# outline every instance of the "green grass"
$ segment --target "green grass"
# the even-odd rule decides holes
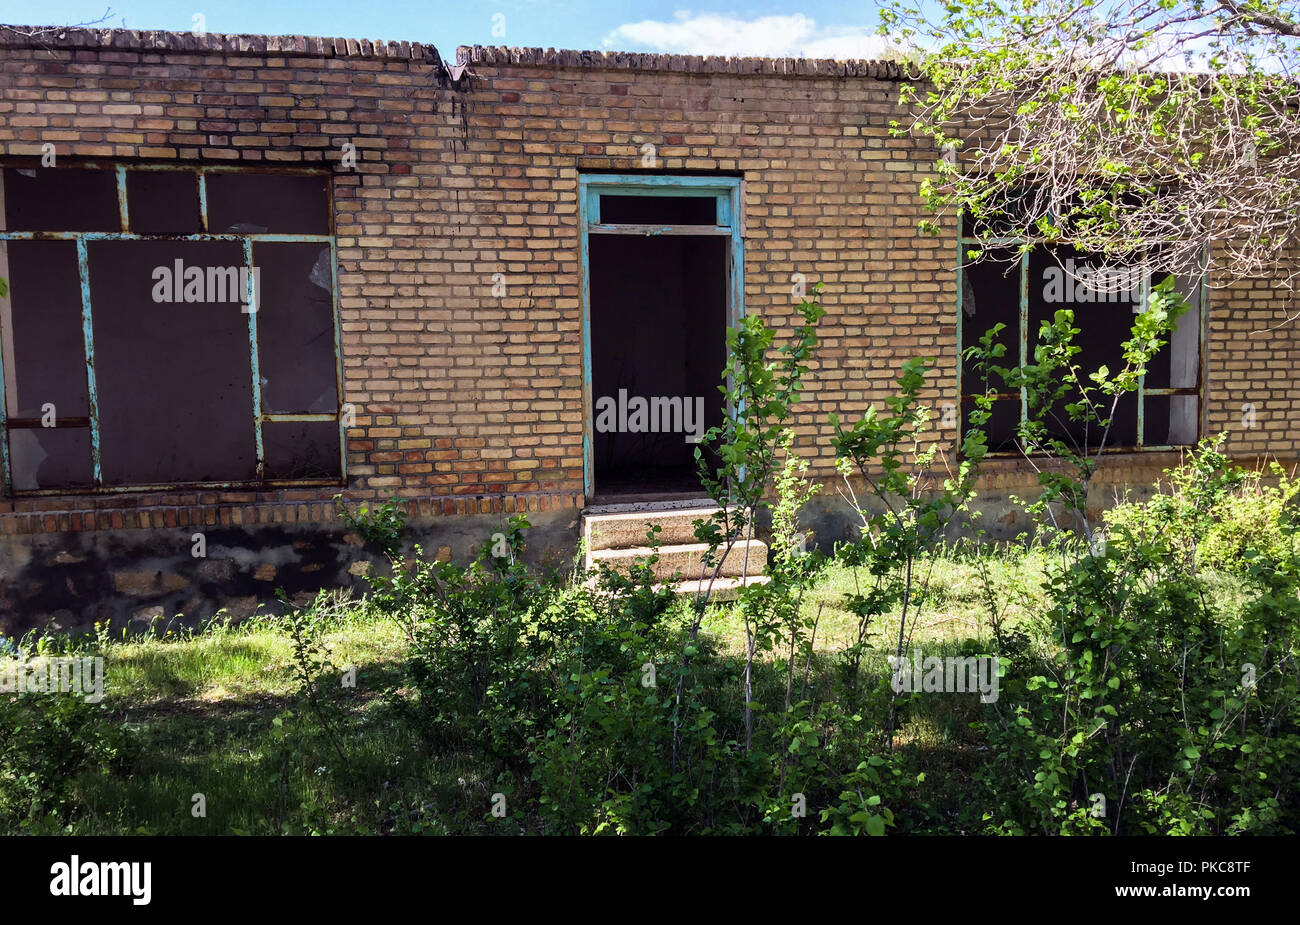
[[[438,829],[422,808],[467,802],[467,794],[487,788],[470,761],[460,757],[437,760],[421,753],[408,727],[396,718],[385,693],[400,690],[407,635],[399,622],[359,606],[332,607],[323,639],[335,664],[356,666],[356,686],[339,698],[344,707],[340,734],[348,755],[348,781],[326,772],[341,763],[313,722],[294,732],[300,706],[295,694],[291,640],[283,623],[258,619],[237,627],[216,624],[201,633],[143,637],[105,645],[106,702],[135,733],[141,749],[129,777],[86,776],[78,791],[86,810],[68,830],[78,833],[218,834],[426,828]],[[316,826],[286,827],[286,819],[312,817],[311,806],[289,805],[306,797],[323,807],[342,799],[345,788],[356,812],[347,817],[319,811]],[[194,794],[205,797],[206,817],[193,815]]]
[[[952,647],[971,639],[987,644],[991,631],[987,594],[977,560],[967,555],[938,557],[919,566],[917,585],[925,591],[919,606],[910,610],[907,638],[911,646],[940,654],[939,645]],[[865,591],[871,576],[863,569],[857,570],[832,561],[802,601],[801,612],[804,617],[817,620],[816,650],[827,654],[855,643],[858,631],[857,618],[844,604],[846,594]],[[1042,554],[1013,550],[1000,554],[985,553],[982,560],[1002,618],[1010,627],[1037,618],[1046,607],[1041,585],[1044,565]],[[729,652],[744,654],[744,623],[731,607],[712,607],[703,627]],[[878,651],[881,662],[896,646],[901,610],[868,627],[868,639]]]
[[[291,642],[281,627],[270,621],[260,621],[233,628],[219,624],[198,635],[147,637],[110,646],[106,654],[106,673],[111,680],[110,694],[132,704],[217,702],[258,697],[287,695],[293,688]],[[371,666],[396,664],[405,650],[405,635],[397,621],[372,614],[359,607],[345,612],[347,616],[329,629],[324,640],[340,663]]]
[[[213,834],[295,832],[448,832],[501,831],[484,814],[495,785],[471,748],[433,755],[400,713],[407,637],[403,623],[355,601],[326,596],[316,607],[332,664],[356,666],[356,687],[340,694],[339,738],[348,755],[345,766],[313,718],[301,716],[295,681],[292,641],[284,621],[258,618],[234,627],[217,622],[202,632],[131,638],[100,645],[105,658],[106,704],[135,731],[140,751],[129,776],[87,775],[77,788],[82,807],[68,831],[79,833]],[[958,803],[979,741],[970,727],[982,709],[976,697],[943,695],[914,698],[896,741],[915,748],[941,814]],[[912,628],[908,647],[941,657],[989,639],[988,607],[977,559],[952,554],[925,565],[929,590]],[[864,577],[833,563],[802,603],[804,615],[818,618],[815,658],[809,669],[815,683],[835,668],[837,652],[856,638],[856,620],[842,601]],[[1034,619],[1041,606],[1041,558],[1024,552],[984,558],[1008,623]],[[716,606],[709,612],[702,631],[727,663],[743,662],[744,628],[733,606]],[[887,656],[896,643],[896,615],[872,627],[862,675],[870,683],[888,684]],[[782,701],[787,661],[779,651],[757,667],[756,682],[766,703]],[[206,817],[191,813],[195,793],[206,799]],[[744,699],[738,686],[726,699],[739,713]],[[324,682],[342,685],[337,672]]]
[[[1006,630],[1041,622],[1047,605],[1042,586],[1046,552],[1015,547],[985,547],[979,558],[968,552],[951,551],[922,564],[917,583],[925,587],[925,599],[909,619],[906,651],[941,657],[961,654],[972,641],[987,652],[992,631],[984,571]],[[984,741],[972,726],[982,716],[983,706],[976,697],[954,692],[909,698],[895,741],[910,752],[914,770],[924,773],[927,798],[917,803],[934,805],[936,817],[927,822],[941,832],[966,798]],[[802,603],[801,615],[818,620],[812,676],[823,676],[834,668],[836,654],[857,640],[857,617],[844,606],[844,595],[863,590],[871,576],[832,561]],[[886,686],[891,673],[887,657],[895,651],[901,613],[897,611],[869,626],[867,640],[870,650],[862,665],[863,678]],[[743,660],[745,634],[743,621],[732,607],[712,607],[702,628],[726,653]],[[756,699],[778,703],[783,695],[787,658],[780,652],[766,661],[774,670],[757,674]],[[734,708],[740,709],[742,701],[738,690]]]
[[[181,834],[367,831],[391,827],[398,812],[435,804],[447,805],[461,778],[475,776],[466,763],[436,761],[419,754],[406,727],[389,719],[380,697],[362,691],[348,713],[344,736],[349,762],[349,787],[336,775],[338,763],[327,743],[311,732],[281,743],[274,721],[295,707],[289,698],[267,694],[209,703],[172,703],[133,714],[143,750],[130,779],[96,779],[86,793],[87,805],[115,810],[105,815],[94,814],[75,831],[142,831],[154,834]],[[351,801],[353,813],[346,817],[322,810],[314,812],[310,800],[320,807]],[[195,818],[190,809],[195,792],[206,797],[206,818]],[[290,819],[311,819],[305,827],[285,824]]]

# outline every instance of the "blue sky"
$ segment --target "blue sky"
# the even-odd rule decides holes
[[[197,0],[182,3],[150,0],[42,0],[38,3],[0,0],[0,23],[70,25],[98,19],[111,7],[105,26],[191,31],[195,15],[203,15],[207,31],[228,33],[303,34],[431,42],[448,58],[459,44],[485,44],[701,54],[802,55],[810,57],[873,57],[880,43],[873,34],[877,16],[872,0],[765,0],[737,3],[692,0],[678,4],[635,0],[461,0]]]

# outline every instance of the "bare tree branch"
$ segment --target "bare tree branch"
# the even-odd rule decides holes
[[[955,149],[956,156],[936,158],[936,174],[921,189],[939,218],[964,213],[969,234],[978,239],[998,237],[1050,243],[1104,257],[1112,267],[1150,267],[1188,276],[1210,275],[1213,286],[1244,278],[1267,278],[1293,294],[1300,286],[1300,27],[1295,4],[1262,0],[1115,0],[1102,6],[1085,0],[957,0],[938,9],[912,0],[897,0],[885,22],[891,33],[912,46],[921,80],[903,89],[910,116],[896,131],[934,139],[936,150]]]

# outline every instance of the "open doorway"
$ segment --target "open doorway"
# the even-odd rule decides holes
[[[732,273],[739,239],[730,226],[731,190],[689,190],[686,196],[661,187],[632,193],[621,187],[599,189],[588,200],[586,250],[588,273],[586,297],[589,364],[588,498],[594,503],[673,500],[704,496],[694,456],[701,435],[723,421],[724,403],[718,388],[726,358],[725,333],[734,318]]]
[[[653,237],[601,236],[590,242],[592,389],[595,416],[592,452],[596,493],[605,496],[693,494],[701,491],[693,453],[700,435],[722,421],[722,397],[717,388],[725,360],[726,301],[724,239],[713,237]]]

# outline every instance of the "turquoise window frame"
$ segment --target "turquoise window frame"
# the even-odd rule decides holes
[[[579,175],[579,198],[583,387],[584,415],[583,448],[584,495],[590,501],[594,488],[592,437],[594,430],[592,379],[589,238],[590,234],[719,236],[730,239],[727,262],[727,326],[735,326],[744,316],[744,250],[742,200],[742,177],[722,176],[596,174]],[[707,197],[715,200],[715,225],[611,224],[601,223],[601,197],[606,195],[656,197]]]
[[[61,166],[41,169],[103,170],[115,173],[120,229],[114,232],[11,231],[0,227],[0,241],[61,240],[76,242],[88,401],[92,484],[88,487],[42,489],[17,491],[13,488],[9,441],[10,423],[5,392],[5,372],[0,349],[0,496],[10,498],[170,491],[213,488],[238,488],[259,489],[346,486],[348,482],[347,443],[338,278],[338,263],[333,186],[329,172],[320,168],[270,165],[224,165],[67,160]],[[92,306],[86,242],[149,240],[236,242],[242,245],[244,265],[249,271],[248,301],[252,301],[254,249],[258,243],[317,243],[329,246],[337,410],[330,413],[274,413],[263,411],[261,398],[260,355],[256,311],[247,313],[250,362],[252,419],[257,478],[252,480],[145,484],[110,486],[103,484],[100,445],[99,402],[95,372]],[[329,226],[327,234],[241,233],[212,232],[208,225],[207,177],[221,173],[246,173],[320,177],[326,179],[326,206]],[[132,231],[127,199],[127,174],[134,171],[179,172],[196,175],[202,232],[183,234],[141,234]],[[335,422],[339,433],[339,478],[320,479],[265,479],[263,424],[270,422]],[[0,167],[34,167],[30,158],[0,158]]]

